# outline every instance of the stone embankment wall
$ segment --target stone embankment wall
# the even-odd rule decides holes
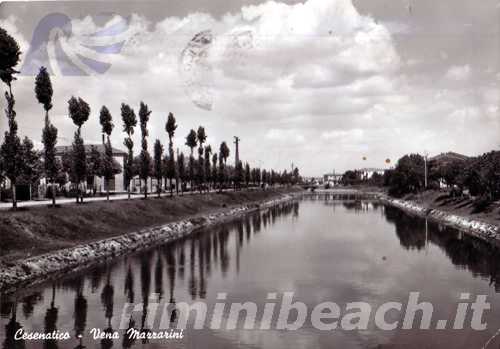
[[[438,223],[453,227],[468,233],[484,240],[498,244],[500,243],[500,230],[498,226],[466,217],[456,215],[448,212],[435,209],[430,209],[414,202],[391,198],[381,195],[379,197],[380,201],[392,206],[399,208],[407,212],[428,218]]]
[[[188,236],[196,230],[225,222],[251,212],[272,207],[291,200],[297,195],[288,194],[275,199],[256,204],[255,203],[241,206],[217,213],[170,223],[156,227],[146,228],[136,232],[62,250],[16,262],[10,266],[0,269],[0,291],[8,292],[23,286],[32,285],[46,280],[51,277],[56,277],[69,272],[74,272],[85,269],[109,259],[135,251],[143,250],[154,245],[166,243]]]

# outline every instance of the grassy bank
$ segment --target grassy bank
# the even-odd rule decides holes
[[[435,209],[452,214],[498,226],[500,226],[500,205],[497,203],[485,203],[480,200],[474,200],[464,197],[453,197],[444,191],[429,190],[419,194],[410,194],[402,198],[405,200],[410,200],[430,209]]]
[[[79,205],[64,205],[58,208],[40,207],[34,207],[20,211],[2,212],[0,216],[0,262],[7,262],[77,245],[136,231],[142,228],[163,224],[202,214],[213,213],[238,205],[270,199],[291,191],[300,190],[292,188],[288,189],[278,189],[217,193],[198,195],[188,195],[180,197],[142,200],[128,200],[109,202],[96,202]]]

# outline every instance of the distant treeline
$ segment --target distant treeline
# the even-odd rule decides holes
[[[425,188],[425,175],[426,161],[424,157],[418,154],[406,155],[399,159],[395,167],[385,171],[384,176],[376,173],[370,178],[363,181],[359,172],[355,171],[348,171],[344,174],[343,182],[348,184],[359,183],[367,183],[373,185],[387,187],[390,195],[399,197],[411,193],[417,193],[427,189],[447,188],[452,196],[468,195],[489,202],[500,200],[500,151],[493,151],[476,157],[438,161],[432,159],[427,161],[427,188]]]

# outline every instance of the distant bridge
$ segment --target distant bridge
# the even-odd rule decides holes
[[[365,192],[353,189],[340,189],[326,190],[321,189],[302,194],[306,197],[311,197],[316,199],[327,200],[361,200],[376,199],[380,197],[380,193],[374,192]]]

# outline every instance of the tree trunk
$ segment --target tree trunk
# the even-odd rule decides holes
[[[16,186],[15,182],[11,182],[12,196],[12,205],[13,209],[17,209],[17,205],[16,190]]]
[[[80,201],[82,205],[84,201],[84,196],[86,189],[87,189],[85,184],[82,185],[82,190],[80,192]]]
[[[55,207],[56,205],[56,193],[53,181],[51,184],[52,200],[52,206]]]
[[[173,191],[172,182],[173,178],[171,176],[169,179],[170,193],[171,198],[173,195]]]
[[[161,196],[161,178],[157,178],[157,197],[160,198]]]
[[[147,199],[148,192],[148,188],[147,177],[145,180],[144,194],[144,198]]]
[[[106,186],[106,190],[107,200],[108,201],[110,200],[109,185],[109,179],[105,179]]]

